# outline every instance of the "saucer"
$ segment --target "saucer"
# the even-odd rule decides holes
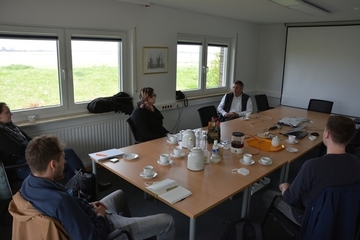
[[[138,158],[138,154],[134,153],[126,153],[128,154],[124,154],[123,157],[125,160],[133,160],[137,158]]]
[[[298,149],[289,147],[285,149],[289,152],[294,152],[292,153],[298,152]]]
[[[258,160],[258,163],[262,165],[271,165],[272,163],[272,161],[270,161],[266,163],[264,163],[260,160]]]
[[[174,142],[172,142],[168,140],[167,139],[167,143],[172,144],[178,144],[178,141]]]
[[[241,163],[245,165],[251,165],[255,163],[255,162],[252,158],[250,162],[251,163],[245,163],[243,159],[243,158],[239,160],[240,162]]]
[[[155,172],[153,172],[153,175],[149,177],[145,176],[143,172],[141,172],[140,175],[142,178],[149,179],[153,178],[157,176],[157,173]]]
[[[290,143],[288,139],[284,140],[289,144],[295,144],[299,142],[296,140],[292,143]]]
[[[160,160],[160,159],[156,162],[159,163],[159,164],[164,166],[168,165],[172,165],[173,162],[170,158],[166,163],[162,163]]]
[[[174,153],[171,153],[170,156],[176,158],[181,158],[185,156],[185,153],[183,152],[181,152],[179,156],[175,156]]]

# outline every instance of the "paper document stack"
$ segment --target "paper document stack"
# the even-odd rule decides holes
[[[119,150],[114,148],[115,149],[111,149],[98,152],[92,153],[89,154],[90,157],[96,161],[99,161],[107,159],[118,156],[124,155],[124,152],[123,152]]]

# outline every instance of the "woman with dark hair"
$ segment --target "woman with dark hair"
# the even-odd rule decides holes
[[[131,119],[134,124],[136,129],[136,133],[138,137],[138,141],[142,142],[164,137],[169,131],[163,127],[163,120],[164,118],[160,111],[154,106],[157,96],[153,88],[149,87],[145,87],[140,90],[139,96],[139,100],[137,104],[137,108],[132,112]]]
[[[24,163],[26,162],[25,155],[25,150],[28,144],[32,138],[28,136],[25,132],[12,122],[12,113],[6,103],[0,101],[0,160],[6,165],[11,165]],[[64,170],[65,176],[66,181],[70,180],[77,170],[81,170],[86,173],[86,169],[81,160],[76,154],[73,149],[69,148],[65,148],[64,150],[66,162]],[[19,179],[23,180],[29,175],[30,169],[28,165],[24,166],[16,169],[16,173]],[[112,183],[99,183],[99,190],[104,190],[110,187]]]

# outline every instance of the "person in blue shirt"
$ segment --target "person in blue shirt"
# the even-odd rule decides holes
[[[106,239],[106,236],[115,229],[125,229],[129,231],[134,239],[145,239],[156,235],[158,240],[167,240],[174,239],[175,231],[174,220],[170,215],[164,214],[159,214],[143,217],[131,218],[124,193],[120,190],[115,191],[99,201],[88,203],[86,200],[75,197],[69,194],[64,186],[54,180],[62,174],[66,161],[64,157],[64,152],[63,145],[56,136],[41,135],[32,139],[29,143],[26,149],[25,154],[31,173],[24,181],[19,191],[22,197],[29,202],[39,211],[45,215],[59,220],[64,227],[71,239]]]
[[[323,135],[323,142],[327,149],[327,154],[321,157],[311,159],[306,161],[291,184],[287,183],[283,183],[278,186],[283,197],[276,199],[274,206],[292,221],[298,225],[302,225],[303,214],[298,212],[291,206],[297,206],[297,208],[305,208],[311,204],[327,187],[346,186],[360,183],[360,161],[358,157],[352,154],[346,153],[345,148],[353,137],[355,129],[354,121],[349,118],[342,116],[330,116],[326,124]],[[266,191],[263,197],[264,203],[268,208],[274,196],[280,193],[276,191]]]

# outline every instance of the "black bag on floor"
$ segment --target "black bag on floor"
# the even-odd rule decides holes
[[[263,240],[264,238],[263,231],[260,223],[250,219],[243,218],[238,221],[233,222],[229,224],[227,229],[225,233],[223,235],[221,239],[222,240]]]
[[[73,196],[85,199],[89,202],[92,202],[97,200],[96,191],[96,179],[95,175],[91,172],[90,173],[86,172],[84,173],[80,170],[75,173],[75,174],[66,184],[65,186],[68,192]]]

